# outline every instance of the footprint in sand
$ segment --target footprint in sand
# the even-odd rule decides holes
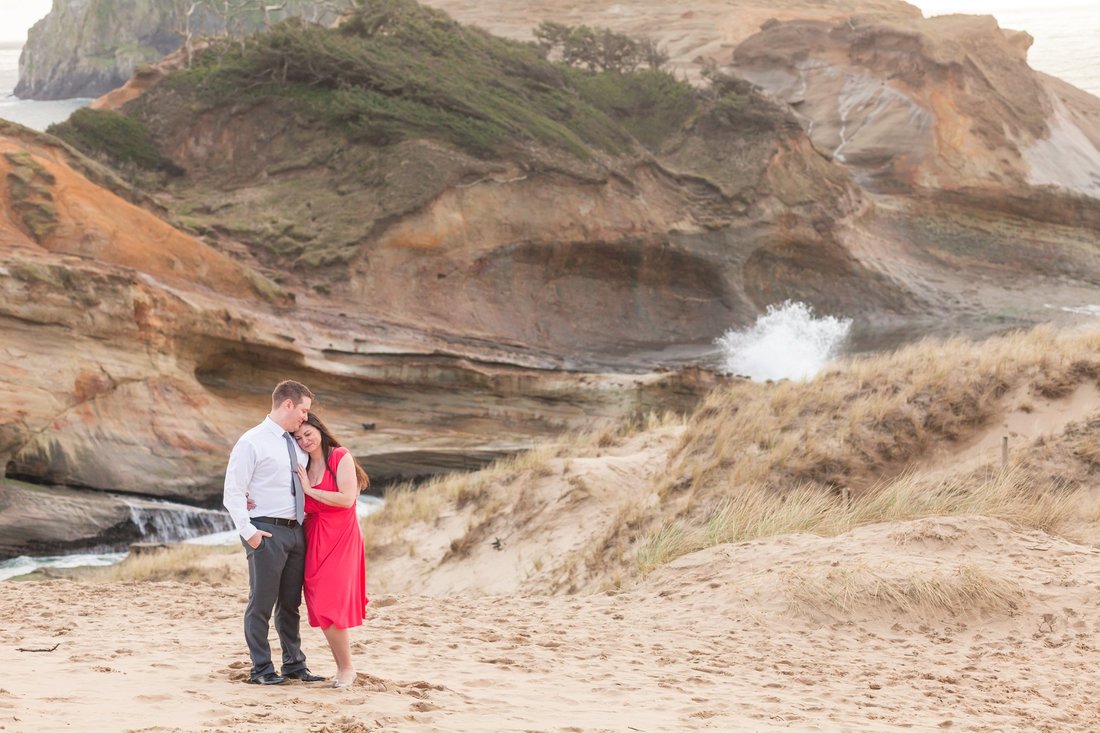
[[[172,695],[166,694],[147,694],[143,695],[138,695],[133,699],[144,702],[165,702],[173,699]]]
[[[343,716],[330,721],[314,723],[308,728],[308,733],[370,733],[374,731],[383,729],[383,724],[378,721],[373,721],[373,728],[363,722],[347,716]]]
[[[237,669],[224,668],[207,676],[215,679],[224,678],[234,682],[238,682],[246,680],[250,678],[250,669]]]

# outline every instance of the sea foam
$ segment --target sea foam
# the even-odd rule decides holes
[[[853,321],[829,316],[818,318],[814,316],[812,307],[804,303],[788,301],[778,306],[768,306],[766,313],[758,318],[754,325],[743,330],[730,330],[716,341],[723,351],[723,366],[726,372],[746,376],[756,381],[785,379],[806,380],[811,378],[836,356],[848,336]]]

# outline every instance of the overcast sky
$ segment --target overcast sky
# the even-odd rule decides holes
[[[38,20],[45,16],[50,10],[53,0],[0,0],[0,41],[25,41],[27,30]]]
[[[1064,9],[1094,7],[1098,6],[1096,0],[1050,0],[1046,3],[1035,0],[905,0],[920,8],[926,17],[936,15],[954,13],[977,14],[990,14],[996,16],[997,11],[1015,11],[1047,8],[1052,10],[1060,8]]]
[[[996,10],[1015,10],[1035,8],[1072,8],[1097,7],[1097,0],[1049,0],[1045,3],[1034,0],[919,0],[912,3],[921,8],[926,16],[955,12],[989,14],[996,14]],[[27,29],[49,12],[53,0],[0,0],[0,41],[25,41]]]

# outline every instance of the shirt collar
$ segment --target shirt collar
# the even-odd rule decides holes
[[[262,424],[268,431],[277,436],[282,437],[287,431],[276,423],[270,416],[267,416]]]

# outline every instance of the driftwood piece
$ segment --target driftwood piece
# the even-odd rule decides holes
[[[21,647],[17,648],[17,651],[22,652],[51,652],[55,650],[59,647],[59,642],[52,647],[48,648],[23,648]]]
[[[137,542],[130,543],[128,548],[130,555],[136,556],[152,554],[169,549],[172,545],[168,543],[150,542]]]

